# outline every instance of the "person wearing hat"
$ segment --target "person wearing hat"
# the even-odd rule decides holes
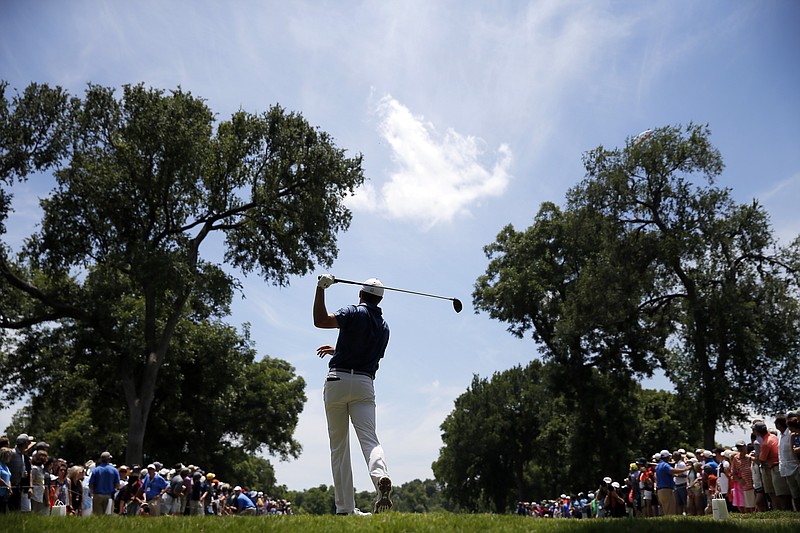
[[[112,456],[108,451],[103,451],[100,456],[100,464],[93,469],[88,483],[89,489],[89,493],[92,498],[92,514],[96,516],[104,514],[111,514],[108,510],[108,504],[115,492],[119,489],[120,483],[119,471],[110,463]]]
[[[192,475],[192,486],[188,504],[189,510],[188,514],[191,516],[202,516],[204,513],[203,501],[205,500],[208,485],[201,471],[195,470]]]
[[[663,515],[675,515],[677,511],[674,491],[675,487],[674,476],[688,471],[689,467],[679,468],[674,467],[669,461],[672,455],[668,450],[662,450],[659,455],[660,460],[655,470],[656,488],[657,497],[662,507]]]
[[[256,505],[247,494],[243,493],[241,486],[235,486],[233,490],[234,494],[232,499],[229,505],[232,511],[239,515],[245,515],[256,516]]]
[[[738,440],[735,445],[737,451],[730,457],[731,469],[731,477],[737,486],[736,497],[734,503],[742,513],[749,513],[755,511],[755,496],[752,469],[752,463],[747,451],[747,446],[744,440]]]
[[[702,463],[694,456],[688,459],[687,463],[691,469],[688,474],[688,487],[687,510],[687,515],[692,516],[698,516],[703,515],[705,507],[705,495],[703,489]]]
[[[717,468],[717,481],[718,491],[726,501],[729,509],[732,510],[731,499],[729,494],[731,486],[730,479],[730,469],[731,467],[728,455],[728,450],[716,446],[713,450],[714,456],[718,465]]]
[[[349,441],[349,424],[353,424],[372,480],[378,493],[374,513],[387,511],[393,506],[390,497],[392,486],[385,460],[383,449],[376,435],[374,378],[389,341],[389,328],[378,305],[383,298],[384,286],[377,278],[370,278],[363,283],[359,292],[359,304],[346,306],[335,313],[328,313],[325,302],[325,289],[335,283],[335,278],[328,273],[319,277],[313,307],[313,322],[318,329],[340,329],[335,347],[325,344],[317,349],[318,356],[332,355],[323,392],[330,445],[337,515],[370,515],[357,509],[355,503]]]
[[[12,488],[8,503],[8,507],[10,511],[20,511],[22,506],[22,498],[30,498],[32,491],[32,484],[31,479],[32,465],[29,457],[26,452],[30,449],[34,441],[33,437],[23,433],[18,436],[16,440],[16,445],[14,449],[8,465],[11,475],[11,482]]]
[[[148,511],[150,516],[160,516],[161,512],[161,496],[165,492],[169,485],[166,479],[158,472],[154,463],[147,465],[147,473],[142,482],[142,489],[144,492],[144,501],[148,503]]]
[[[688,491],[689,473],[692,467],[688,467],[684,459],[685,450],[680,450],[673,452],[672,456],[674,463],[674,468],[678,470],[682,470],[682,472],[674,475],[675,514],[680,515],[685,514],[688,501]]]

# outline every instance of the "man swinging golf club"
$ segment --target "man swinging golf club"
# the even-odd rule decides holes
[[[359,293],[359,304],[346,306],[335,313],[327,313],[324,290],[336,282],[334,276],[326,274],[319,277],[313,308],[314,326],[325,329],[339,328],[336,346],[324,345],[317,349],[317,356],[332,355],[323,394],[329,435],[337,515],[371,515],[356,508],[355,503],[349,440],[349,424],[352,422],[378,496],[374,509],[375,513],[387,511],[393,506],[390,497],[392,486],[385,462],[383,449],[376,434],[374,379],[389,340],[389,329],[378,306],[384,294],[383,284],[377,279],[371,278],[364,282]]]

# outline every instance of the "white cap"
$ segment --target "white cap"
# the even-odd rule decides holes
[[[618,482],[614,481],[611,485],[612,485],[612,487],[616,489],[620,488],[620,484]]]
[[[605,482],[607,484],[612,483],[612,479],[608,476],[603,478],[603,482]]]
[[[384,287],[381,281],[376,278],[370,278],[363,282],[361,290],[366,293],[372,294],[382,298],[384,294]]]
[[[233,490],[236,491],[242,491],[242,487],[237,485],[238,486],[235,486]]]

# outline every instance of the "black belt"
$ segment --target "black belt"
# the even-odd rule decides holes
[[[336,368],[332,367],[328,369],[330,371],[348,373],[352,375],[358,375],[367,376],[373,378],[372,373],[352,369],[340,368]]]

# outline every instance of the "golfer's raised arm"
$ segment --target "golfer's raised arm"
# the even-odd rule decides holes
[[[325,329],[338,328],[339,326],[335,315],[328,313],[326,308],[324,290],[333,283],[333,276],[328,274],[320,276],[316,290],[313,308],[313,320],[315,327]]]

